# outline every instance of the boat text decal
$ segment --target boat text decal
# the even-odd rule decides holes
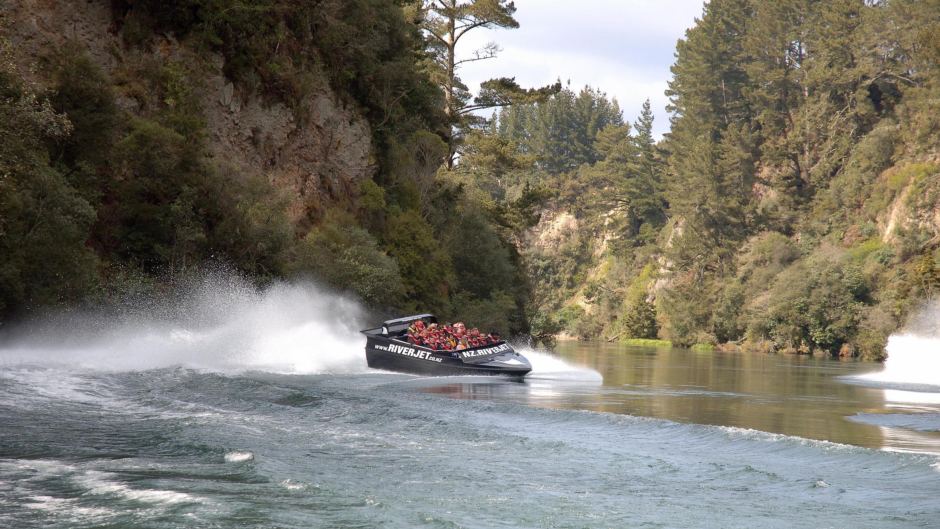
[[[488,348],[474,350],[470,350],[462,352],[460,354],[462,358],[468,358],[491,355],[511,350],[510,346],[507,344],[502,344],[497,346]]]
[[[400,346],[395,344],[383,345],[377,344],[373,347],[377,349],[399,354],[401,355],[441,363],[442,359],[434,356],[428,351],[417,350],[410,347]]]

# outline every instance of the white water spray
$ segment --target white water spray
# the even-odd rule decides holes
[[[888,356],[882,371],[859,376],[859,380],[894,386],[899,386],[903,389],[917,389],[931,391],[940,391],[940,303],[933,303],[917,313],[908,326],[906,332],[890,336],[886,349]]]
[[[521,348],[517,351],[529,360],[532,366],[532,371],[526,376],[526,380],[545,379],[556,381],[567,381],[579,383],[588,383],[598,385],[602,384],[603,378],[597,371],[586,367],[575,366],[552,354],[528,348]]]
[[[358,330],[366,326],[364,312],[358,303],[308,283],[277,283],[261,291],[239,278],[223,275],[209,275],[195,282],[182,296],[164,302],[144,301],[119,314],[87,314],[37,323],[20,330],[18,337],[0,342],[0,366],[25,365],[61,366],[108,371],[132,371],[172,367],[182,367],[223,372],[261,371],[294,374],[366,372],[363,342]],[[572,365],[551,354],[527,348],[521,351],[531,362],[534,368],[529,377],[599,384],[603,379],[597,371]]]
[[[181,299],[168,304],[155,303],[149,311],[136,310],[134,315],[73,317],[60,324],[38,324],[29,328],[17,338],[0,344],[0,366],[25,364],[56,365],[114,371],[129,371],[178,366],[226,372],[257,370],[284,373],[324,373],[364,371],[366,367],[358,330],[364,318],[359,304],[308,283],[279,283],[260,291],[239,279],[212,277],[200,281]]]
[[[940,337],[926,337],[913,334],[901,334],[890,336],[887,346],[888,358],[882,371],[858,376],[860,380],[880,383],[888,385],[934,387],[940,390]]]

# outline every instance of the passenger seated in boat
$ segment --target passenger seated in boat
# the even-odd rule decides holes
[[[439,351],[451,351],[496,344],[499,340],[499,336],[495,334],[483,334],[476,328],[467,329],[465,324],[461,322],[440,325],[435,323],[427,324],[419,320],[408,327],[406,339],[409,343]]]

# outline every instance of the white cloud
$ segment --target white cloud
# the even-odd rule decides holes
[[[655,130],[658,136],[668,130],[668,116],[665,110],[667,99],[663,93],[671,76],[669,69],[673,61],[675,43],[702,13],[702,0],[586,0],[578,1],[516,0],[517,15],[521,28],[514,30],[479,30],[468,33],[460,43],[460,53],[467,54],[488,42],[496,42],[503,50],[496,59],[468,64],[458,73],[471,90],[476,90],[480,82],[493,77],[514,77],[522,86],[543,86],[557,80],[570,81],[573,90],[589,84],[617,98],[628,122],[634,119],[645,99],[650,98],[656,117]]]

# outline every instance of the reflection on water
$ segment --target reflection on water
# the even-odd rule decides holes
[[[738,427],[867,447],[940,454],[940,428],[934,428],[940,414],[940,397],[937,393],[907,392],[847,383],[845,378],[880,369],[879,364],[839,361],[801,356],[725,353],[700,353],[682,349],[626,347],[612,344],[571,342],[559,344],[558,356],[580,369],[589,368],[599,373],[603,380],[542,376],[528,377],[524,383],[479,383],[452,379],[426,390],[459,398],[521,401],[535,406],[585,410],[654,417],[684,422]],[[880,420],[888,413],[915,418],[900,426]]]

